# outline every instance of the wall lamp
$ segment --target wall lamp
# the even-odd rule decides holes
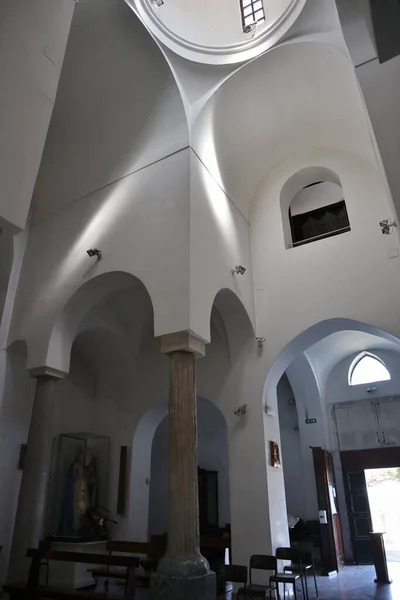
[[[240,406],[234,412],[233,414],[238,417],[243,417],[247,412],[247,405],[245,404]]]
[[[396,221],[392,221],[392,219],[386,219],[381,221],[380,220],[379,224],[381,228],[382,234],[387,235],[389,235],[394,232],[391,230],[398,226]]]
[[[102,259],[102,252],[99,250],[95,248],[93,249],[86,250],[89,257],[97,256],[97,259],[100,260]]]
[[[256,337],[256,340],[258,348],[262,348],[266,340],[264,337]]]
[[[234,269],[232,271],[233,274],[239,274],[243,275],[246,271],[246,268],[244,266],[240,265],[236,265]]]

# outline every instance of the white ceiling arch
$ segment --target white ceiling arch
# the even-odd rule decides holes
[[[192,147],[207,169],[244,216],[249,219],[251,205],[260,185],[269,172],[293,155],[309,152],[312,148],[323,147],[354,154],[370,161],[373,156],[369,126],[351,61],[337,47],[320,43],[304,41],[281,46],[245,66],[225,81],[203,108],[193,128]]]

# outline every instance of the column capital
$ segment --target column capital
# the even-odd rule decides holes
[[[161,352],[164,354],[170,354],[178,351],[182,351],[194,354],[197,357],[201,357],[205,355],[205,341],[188,331],[179,332],[168,334],[161,337]]]
[[[39,367],[36,367],[28,370],[31,377],[36,378],[40,378],[44,377],[56,379],[63,379],[66,377],[67,373],[57,369],[47,366],[43,366]]]

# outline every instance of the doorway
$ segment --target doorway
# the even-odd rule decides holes
[[[387,558],[388,562],[400,562],[400,467],[391,468],[369,469],[365,469],[365,476],[369,506],[373,528],[374,532],[385,532],[384,538]]]
[[[353,550],[353,556],[355,564],[372,564],[373,560],[370,538],[370,531],[392,531],[385,539],[387,546],[387,556],[388,562],[395,562],[400,561],[400,500],[400,466],[400,447],[390,447],[364,450],[346,451],[340,453],[350,529],[350,534]]]

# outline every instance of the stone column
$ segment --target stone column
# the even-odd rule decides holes
[[[65,376],[65,373],[46,367],[31,370],[30,375],[37,379],[36,389],[31,418],[27,445],[16,514],[8,577],[9,581],[24,580],[30,562],[25,558],[27,548],[37,547],[43,535],[48,483],[51,465],[54,425],[54,401],[53,394],[56,383]]]
[[[205,354],[204,342],[186,332],[170,335],[162,337],[162,352],[170,356],[169,432],[169,490],[168,523],[168,543],[166,556],[160,561],[157,572],[152,579],[153,600],[216,600],[216,583],[215,574],[211,572],[207,560],[200,554],[199,541],[199,523],[197,465],[197,424],[196,401],[195,358]]]

